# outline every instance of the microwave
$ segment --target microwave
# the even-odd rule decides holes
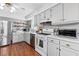
[[[61,30],[58,30],[58,35],[67,36],[72,37],[76,37],[76,30],[74,29],[75,30],[71,29],[65,29]]]
[[[69,37],[73,37],[77,38],[77,34],[75,33],[77,33],[76,29],[56,29],[55,32],[56,35],[60,36]]]

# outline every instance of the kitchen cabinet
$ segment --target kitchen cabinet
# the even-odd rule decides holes
[[[18,33],[18,40],[19,42],[24,41],[23,38],[23,34],[25,33]]]
[[[41,20],[40,15],[41,14],[39,14],[35,16],[34,19],[34,26],[38,26]]]
[[[77,3],[64,3],[64,10],[63,8],[64,12],[64,20],[67,21],[71,21],[78,20],[79,18],[79,4]]]
[[[48,38],[48,56],[79,56],[79,43],[69,41],[57,39],[55,38],[50,38],[52,37]]]
[[[44,26],[48,26],[52,24],[51,17],[51,9],[50,8],[41,13],[40,14],[41,18],[40,16],[41,20],[40,18],[40,24],[42,24]]]
[[[24,41],[28,43],[29,45],[30,43],[30,32],[24,32],[23,37]]]
[[[79,44],[77,43],[75,43],[67,41],[60,41],[60,46],[63,46],[68,48],[71,49],[78,51],[79,51]]]
[[[25,38],[23,38],[24,36],[23,37],[24,33],[19,31],[20,32],[13,33],[13,43],[24,41],[23,39]]]
[[[52,43],[47,44],[49,45],[48,48],[48,56],[59,56],[59,45]]]
[[[79,55],[78,52],[75,51],[71,49],[64,47],[61,46],[60,49],[61,49],[60,54],[60,56],[78,56]]]
[[[51,18],[52,22],[52,23],[59,22],[63,21],[63,4],[58,4],[50,9],[53,9],[51,10],[52,16]]]
[[[49,38],[48,41],[48,56],[59,56],[59,40],[54,40],[56,39]]]
[[[79,44],[77,43],[66,41],[60,41],[60,56],[78,56],[79,54]]]
[[[37,15],[35,15],[34,18],[34,26],[37,26]]]
[[[42,20],[43,22],[47,20],[50,20],[50,15],[51,17],[50,10],[51,12],[50,8],[40,13],[41,22]]]
[[[51,9],[50,8],[46,10],[45,13],[46,20],[50,20],[51,16]]]
[[[46,11],[40,13],[40,18],[41,20],[45,20],[46,19],[45,12]]]
[[[18,41],[18,37],[16,33],[13,33],[13,43],[19,42]]]

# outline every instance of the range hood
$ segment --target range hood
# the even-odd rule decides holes
[[[50,25],[51,26],[52,25],[52,21],[50,20],[43,20],[45,21],[41,21],[40,24],[43,25]]]

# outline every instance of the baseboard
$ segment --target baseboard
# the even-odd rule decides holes
[[[13,45],[25,42],[26,41],[20,41],[22,42],[17,42],[11,44]]]
[[[5,45],[0,46],[0,48],[5,47],[11,45],[9,44]]]
[[[23,43],[25,41],[20,41],[22,42],[18,42],[5,45],[0,46],[0,48],[5,47],[10,45],[14,45],[19,43]]]

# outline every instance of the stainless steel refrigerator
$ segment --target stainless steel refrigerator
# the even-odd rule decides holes
[[[0,46],[2,46],[6,45],[11,44],[12,38],[12,34],[11,25],[11,21],[0,21]]]

